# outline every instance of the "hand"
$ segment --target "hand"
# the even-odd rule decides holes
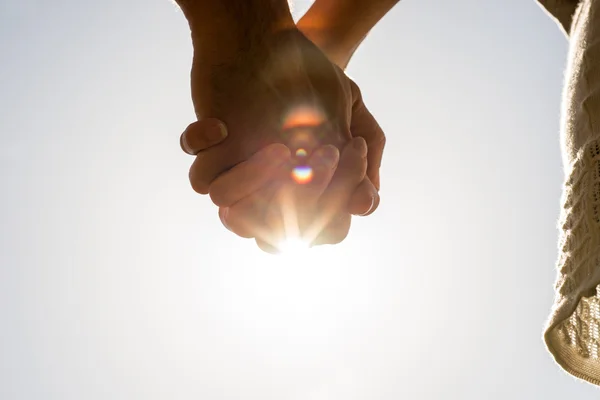
[[[260,199],[256,196],[250,199],[246,199],[274,180],[281,168],[291,162],[291,154],[289,149],[285,146],[275,144],[268,146],[254,154],[252,157],[220,175],[213,183],[210,192],[215,204],[225,207],[237,207],[230,215],[244,215],[241,205],[248,206],[254,202],[264,203],[264,199]],[[217,145],[227,137],[227,129],[221,121],[213,118],[192,122],[181,135],[182,150],[191,155],[196,155],[207,148]],[[348,203],[347,212],[352,215],[365,216],[372,214],[378,207],[380,200],[377,187],[372,184],[369,177],[365,177],[353,193]],[[348,160],[339,166],[337,174],[349,175],[353,169]],[[379,146],[380,152],[374,147],[375,152],[368,151],[368,158],[373,154],[380,156],[376,160],[376,165],[380,163],[383,142]],[[255,237],[243,232],[243,230],[233,231],[243,237]],[[373,178],[378,182],[378,169],[371,169]],[[255,207],[248,207],[247,213],[255,215]],[[201,159],[194,167],[200,168],[204,165]],[[365,137],[357,134],[357,137]],[[244,204],[238,204],[243,200]]]
[[[324,3],[315,3],[297,23],[297,28],[325,54],[328,59],[344,71],[355,51],[364,38],[356,39],[353,34],[338,32],[336,24],[330,24],[324,23],[323,19],[330,22],[335,22],[328,7],[320,8]],[[380,185],[379,170],[381,163],[386,140],[385,134],[365,105],[359,88],[351,81],[354,99],[351,132],[353,137],[361,136],[366,140],[369,151],[368,159],[369,163],[368,176],[379,191]]]
[[[191,155],[196,155],[202,151],[207,149],[220,143],[226,138],[228,134],[226,126],[222,122],[217,119],[212,118],[208,118],[201,121],[197,121],[189,125],[180,136],[180,146],[183,151]]]
[[[320,145],[331,144],[340,148],[351,139],[351,120],[355,99],[359,107],[358,90],[339,68],[333,64],[307,39],[297,29],[291,29],[264,40],[259,47],[233,61],[215,66],[203,64],[201,59],[194,57],[192,72],[192,96],[198,119],[216,117],[228,126],[229,137],[220,145],[207,150],[198,156],[190,171],[191,186],[199,193],[206,194],[210,184],[218,175],[245,160],[269,144],[283,143],[294,153],[301,147],[310,154]]]
[[[257,245],[268,251],[268,247],[277,247],[281,238],[299,238],[308,245],[331,244],[342,242],[350,230],[351,216],[347,211],[349,198],[355,193],[362,193],[356,188],[363,182],[367,182],[370,189],[365,186],[363,192],[371,193],[369,205],[372,209],[378,195],[376,190],[365,177],[367,166],[367,148],[364,139],[355,137],[343,150],[341,156],[335,148],[328,146],[321,148],[307,164],[313,166],[315,179],[309,183],[302,185],[292,182],[282,186],[268,207],[265,220],[268,228],[266,237],[257,237]]]
[[[340,243],[346,236],[350,227],[350,213],[368,215],[376,209],[379,202],[377,191],[365,176],[367,151],[364,139],[354,139],[355,147],[348,145],[344,148],[337,170],[331,182],[339,154],[335,147],[323,146],[308,161],[312,168],[314,179],[303,186],[289,185],[289,177],[291,156],[288,148],[278,144],[269,146],[222,175],[211,186],[210,193],[218,204],[226,205],[218,210],[222,222],[227,228],[242,237],[256,238],[260,249],[273,253],[277,251],[275,241],[289,233],[284,231],[280,211],[286,207],[288,224],[291,218],[293,224],[304,222],[302,228],[305,232],[305,238],[314,245]],[[202,120],[190,125],[182,135],[182,142],[187,137],[189,143],[205,143],[204,137],[211,125]],[[278,190],[289,202],[276,202],[274,196]],[[192,147],[183,150],[190,154],[196,154],[199,149]],[[287,180],[288,185],[282,184]]]
[[[382,154],[385,143],[385,137],[377,123],[364,105],[359,89],[353,82],[346,78],[350,84],[350,91],[352,99],[351,135],[356,136],[362,136],[367,139],[369,147],[369,175],[379,188],[379,168]],[[241,236],[248,237],[260,237],[259,231],[266,232],[257,219],[258,213],[256,209],[259,203],[263,209],[268,199],[268,194],[272,194],[273,190],[265,190],[257,191],[243,201],[232,194],[228,197],[230,203],[237,203],[232,207],[222,207],[220,211],[224,224]],[[352,196],[349,205],[349,211],[356,215],[360,214],[367,215],[375,210],[379,202],[379,196],[369,179],[365,179]],[[250,174],[242,172],[246,179],[232,179],[236,174],[231,174],[224,182],[238,182],[232,187],[239,186],[238,194],[249,193],[249,189],[260,187],[260,178],[270,178],[269,173],[259,172],[260,166],[266,167],[267,163],[248,162],[247,165],[256,173]],[[323,226],[324,230],[315,243],[337,243],[345,237],[349,228],[350,216],[348,213],[346,218],[340,219],[340,224],[348,227],[344,229],[331,229],[327,226]],[[196,177],[196,182],[200,181],[197,176],[201,176],[193,171],[201,170],[206,161],[206,153],[199,157],[189,173],[193,185]],[[216,204],[229,205],[224,199],[220,200],[227,185],[217,185],[221,190],[211,190],[211,195]],[[185,134],[193,133],[193,123]],[[254,157],[265,157],[265,153],[261,152]],[[341,171],[352,171],[352,168],[344,167]],[[328,207],[329,213],[333,215],[333,207]],[[349,182],[348,178],[344,180],[342,174],[341,182]],[[341,200],[342,210],[347,205]],[[240,170],[241,165],[233,170]],[[330,234],[335,230],[337,234]],[[252,177],[257,177],[253,182]]]

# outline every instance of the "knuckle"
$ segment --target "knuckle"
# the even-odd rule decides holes
[[[380,134],[376,143],[378,144],[381,149],[382,152],[386,144],[387,140],[386,136],[385,136],[382,131],[381,136]]]
[[[366,141],[369,148],[375,147],[383,149],[386,143],[387,139],[385,134],[380,129],[376,134],[368,136],[363,136],[363,137]]]
[[[355,102],[355,104],[359,102],[362,98],[362,94],[359,86],[352,79],[348,78],[353,98]]]
[[[211,185],[209,191],[209,195],[212,201],[216,206],[221,207],[227,207],[231,206],[231,202],[229,197],[230,197],[228,192],[219,187],[215,187],[214,185]]]

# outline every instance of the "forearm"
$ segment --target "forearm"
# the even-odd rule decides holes
[[[195,53],[210,62],[221,63],[225,59],[235,56],[238,52],[254,47],[271,34],[294,26],[287,0],[176,0],[189,22]]]
[[[559,22],[562,28],[567,35],[570,35],[570,32],[574,14],[577,7],[581,0],[538,0],[541,5]]]
[[[316,0],[313,5],[298,23],[298,28],[323,49],[327,53],[334,55],[335,62],[344,66],[359,45],[371,30],[399,0]]]

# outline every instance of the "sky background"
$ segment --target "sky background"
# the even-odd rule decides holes
[[[372,217],[354,220],[349,238],[340,245],[312,250],[302,260],[264,255],[248,240],[240,239],[222,227],[210,199],[194,193],[186,176],[192,159],[179,149],[179,134],[194,118],[188,83],[192,52],[187,25],[177,7],[167,0],[0,1],[0,398],[4,400],[104,400],[159,399],[254,400],[597,399],[599,390],[566,374],[555,365],[540,337],[553,300],[561,188],[563,177],[558,131],[561,88],[568,42],[559,29],[533,0],[404,0],[379,24],[357,52],[347,72],[362,88],[365,101],[388,135],[382,174],[381,207]],[[298,18],[311,1],[296,1],[294,14]]]

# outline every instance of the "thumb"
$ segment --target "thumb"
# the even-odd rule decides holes
[[[195,155],[202,151],[223,141],[227,136],[227,128],[223,122],[214,118],[207,118],[192,123],[185,129],[180,138],[180,146],[184,152],[191,155]]]

